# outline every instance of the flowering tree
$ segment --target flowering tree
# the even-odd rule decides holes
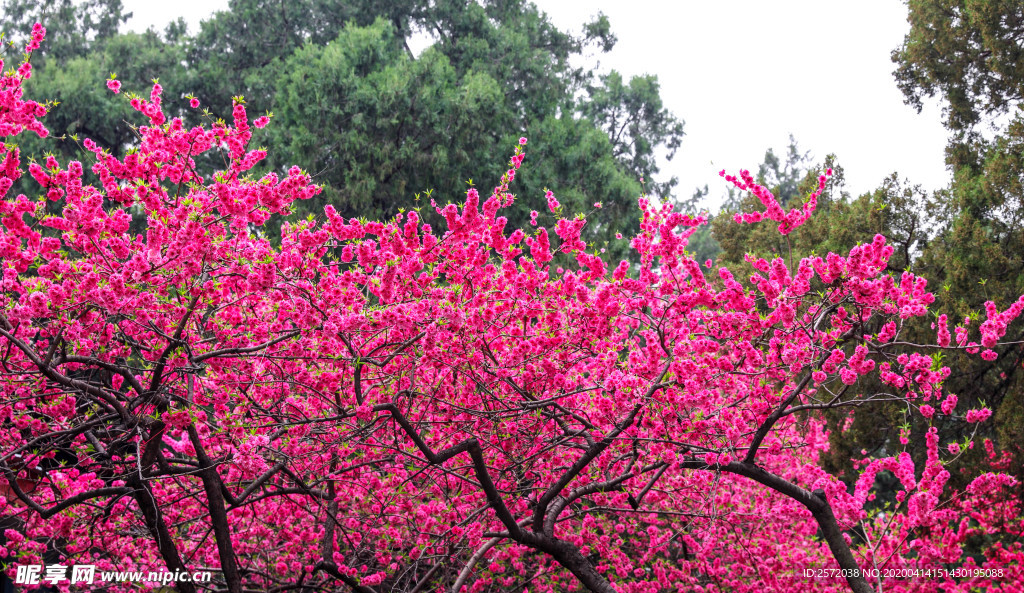
[[[344,220],[328,205],[323,220],[284,225],[279,248],[259,233],[263,224],[319,190],[298,167],[257,177],[250,172],[267,154],[247,147],[266,117],[250,123],[243,102],[235,101],[232,123],[190,128],[161,110],[161,86],[145,97],[128,97],[145,119],[138,148],[119,161],[86,140],[98,186],[84,184],[81,162],[29,164],[42,197],[2,196],[0,302],[0,463],[8,572],[56,554],[63,564],[94,564],[104,570],[216,570],[223,590],[484,591],[750,591],[790,589],[808,578],[825,590],[1012,590],[1023,576],[1019,502],[1000,496],[1010,477],[986,473],[963,491],[948,491],[946,464],[962,446],[925,433],[929,456],[920,467],[895,442],[882,458],[856,460],[863,474],[852,489],[815,465],[828,443],[820,412],[897,400],[925,418],[963,413],[970,422],[986,421],[987,409],[961,410],[940,385],[949,372],[923,353],[894,355],[904,319],[929,313],[925,279],[881,274],[892,251],[881,235],[843,255],[804,259],[793,270],[783,261],[750,260],[757,272],[744,283],[722,268],[711,278],[686,252],[687,239],[703,221],[640,198],[641,232],[630,241],[636,258],[611,270],[579,237],[587,219],[552,216],[552,225],[508,231],[501,212],[517,198],[508,191],[526,155],[522,138],[499,185],[486,195],[470,188],[462,205],[435,206],[447,229],[437,234],[413,210],[384,223]],[[27,129],[45,136],[42,105],[21,99],[28,61],[0,82],[0,134],[9,140]],[[991,304],[977,345],[964,327],[939,319],[936,348],[992,349],[1024,307],[1024,298],[1003,311]],[[745,172],[726,180],[758,196],[766,210],[739,215],[738,222],[775,221],[786,234],[810,217],[821,189],[788,213]],[[903,488],[891,504],[873,500],[873,480],[882,470],[894,473]],[[22,174],[18,148],[7,143],[0,175],[1,194]],[[873,373],[890,391],[854,396],[851,387]],[[210,174],[196,167],[203,153],[223,154],[225,169]],[[551,267],[557,252],[576,258],[570,270]],[[45,216],[45,201],[64,200],[60,215]],[[128,232],[133,217],[145,218],[145,236]],[[29,53],[44,34],[35,29]]]

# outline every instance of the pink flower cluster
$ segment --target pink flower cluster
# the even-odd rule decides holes
[[[738,213],[733,216],[736,223],[756,223],[766,218],[780,223],[778,229],[781,234],[786,235],[806,222],[817,206],[817,201],[826,186],[828,178],[832,175],[832,170],[828,169],[826,173],[820,176],[818,189],[809,194],[802,207],[792,209],[787,213],[768,188],[757,184],[748,170],[740,170],[739,176],[727,175],[725,170],[720,171],[719,175],[742,191],[749,191],[757,197],[765,207],[765,212]]]

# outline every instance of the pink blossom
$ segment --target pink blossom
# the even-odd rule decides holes
[[[966,415],[966,421],[971,423],[982,422],[988,419],[992,414],[991,410],[986,408],[981,408],[979,409],[973,409],[968,411]]]
[[[946,415],[950,415],[955,408],[957,404],[958,398],[956,394],[949,394],[944,400],[941,405],[942,413]]]

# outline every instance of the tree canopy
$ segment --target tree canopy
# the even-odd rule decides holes
[[[910,30],[902,46],[893,52],[893,59],[897,64],[896,79],[908,102],[920,110],[925,97],[941,96],[945,103],[948,128],[952,130],[966,130],[987,119],[1012,112],[1024,96],[1024,46],[1020,43],[1024,32],[1024,8],[1017,0],[908,0]]]
[[[212,569],[220,590],[462,591],[743,592],[800,586],[830,591],[1015,591],[1022,574],[1022,345],[1024,120],[1016,116],[987,133],[977,125],[1016,102],[1006,42],[1019,10],[1010,3],[910,3],[912,31],[896,56],[900,83],[912,102],[939,90],[949,102],[951,186],[930,196],[895,174],[861,197],[842,193],[843,170],[832,156],[817,164],[792,141],[784,155],[769,151],[757,172],[722,173],[734,199],[712,221],[657,198],[674,184],[656,179],[655,151],[679,147],[683,124],[664,109],[654,77],[595,76],[570,64],[587,46],[605,51],[615,42],[607,19],[597,18],[576,35],[561,32],[527,2],[233,2],[191,37],[179,21],[160,33],[121,33],[119,0],[54,3],[54,28],[74,42],[40,47],[42,26],[25,36],[27,56],[0,78],[0,517],[7,574],[31,577],[28,567],[91,564],[103,571]],[[28,24],[39,5],[9,0],[5,26]],[[964,69],[984,81],[958,87],[947,64],[977,52]],[[407,43],[416,31],[429,31],[435,43],[416,56]]]
[[[793,585],[871,593],[883,580],[890,590],[1015,590],[1021,579],[1020,500],[1001,495],[1014,482],[989,450],[990,471],[956,487],[947,468],[964,450],[941,435],[937,425],[955,414],[974,426],[988,421],[990,409],[966,406],[943,387],[952,371],[925,353],[962,350],[988,361],[1024,310],[1024,296],[972,328],[940,317],[935,335],[903,352],[906,320],[927,316],[935,299],[921,276],[888,271],[896,251],[886,238],[790,263],[783,258],[747,258],[757,272],[742,281],[721,265],[713,273],[687,253],[688,240],[705,221],[641,197],[639,230],[628,242],[635,256],[610,270],[581,237],[589,215],[563,215],[551,196],[554,221],[536,229],[508,228],[512,188],[530,153],[528,137],[519,138],[501,177],[488,194],[471,187],[461,204],[436,205],[437,231],[412,210],[382,222],[346,218],[328,204],[323,219],[281,223],[280,243],[272,244],[259,228],[323,191],[301,167],[256,174],[268,152],[251,144],[268,122],[236,99],[229,121],[191,127],[163,111],[163,87],[155,83],[147,96],[120,97],[138,114],[140,143],[120,159],[89,139],[82,141],[100,186],[83,183],[84,164],[50,157],[26,168],[43,196],[8,195],[23,172],[16,140],[27,131],[46,139],[45,106],[23,97],[32,66],[27,62],[0,78],[1,185],[0,349],[0,469],[7,572],[25,585],[68,584],[67,566],[95,566],[103,586],[116,593],[140,587],[109,576],[115,569],[192,576],[197,565],[215,573],[209,586],[230,592],[300,588],[376,593],[433,590],[646,592],[691,589],[750,592]],[[853,489],[817,464],[829,450],[828,414],[848,407],[873,408],[896,400],[920,421],[900,435],[902,448],[852,454]],[[833,171],[823,171],[805,198],[787,209],[746,171],[724,177],[764,207],[736,214],[738,224],[768,221],[785,237],[809,223]],[[893,500],[876,501],[878,475],[893,475]],[[907,446],[911,438],[924,440],[927,456],[916,461]],[[190,593],[202,587],[175,576],[175,588]],[[859,390],[864,381],[886,385],[884,392]],[[147,590],[168,584],[139,576]],[[49,215],[45,203],[60,201],[60,212]],[[44,37],[37,25],[28,52]],[[361,29],[370,43],[384,38]]]

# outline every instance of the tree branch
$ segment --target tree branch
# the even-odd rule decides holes
[[[533,532],[543,532],[545,515],[549,505],[570,482],[597,457],[627,428],[632,425],[645,400],[649,399],[657,390],[667,386],[661,382],[667,374],[670,367],[671,360],[664,367],[657,380],[651,385],[641,402],[636,404],[627,416],[620,421],[606,436],[587,450],[582,457],[573,464],[553,485],[548,488],[538,501],[533,513]]]

